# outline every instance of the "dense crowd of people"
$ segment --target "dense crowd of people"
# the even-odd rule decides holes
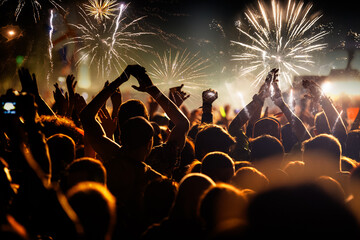
[[[51,107],[40,95],[35,74],[22,67],[18,72],[22,90],[9,89],[1,98],[0,137],[0,239],[46,240],[51,239],[83,239],[100,240],[133,239],[255,239],[262,236],[280,238],[317,236],[325,238],[339,234],[345,237],[360,237],[360,113],[350,125],[345,122],[334,104],[317,83],[304,80],[302,86],[307,92],[307,98],[294,100],[303,108],[298,117],[285,101],[278,84],[279,69],[272,69],[250,102],[231,119],[229,114],[217,115],[214,104],[219,95],[214,89],[203,89],[201,108],[190,111],[182,105],[190,95],[182,90],[183,85],[171,88],[167,96],[151,81],[144,68],[138,65],[128,65],[122,74],[112,82],[108,82],[88,104],[76,90],[75,76],[70,75],[66,77],[67,94],[55,83],[54,103]],[[139,83],[132,89],[149,94],[149,102],[145,104],[134,98],[123,102],[120,86],[131,78]],[[271,115],[262,110],[268,97],[282,114]],[[231,111],[228,105],[224,111]],[[108,100],[112,106],[110,111]]]

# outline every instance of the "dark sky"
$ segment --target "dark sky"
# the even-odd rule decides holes
[[[234,26],[234,22],[244,16],[243,14],[247,6],[252,5],[256,7],[257,0],[154,0],[132,0],[130,6],[132,9],[136,9],[134,15],[149,15],[149,21],[154,21],[154,24],[158,24],[165,32],[174,33],[185,40],[182,47],[198,50],[206,47],[210,50],[215,47],[220,49],[228,45],[229,40],[236,40],[238,33]],[[48,25],[48,14],[49,4],[44,0],[40,1],[43,5],[41,19],[39,23],[35,24],[32,15],[31,5],[23,10],[17,22],[15,22],[14,15],[14,11],[17,4],[17,0],[9,0],[0,7],[0,27],[10,24],[19,25],[24,31],[24,37],[20,38],[17,42],[6,42],[6,39],[0,39],[1,47],[0,63],[8,62],[8,60],[19,55],[25,55],[30,52],[34,59],[43,57],[46,54]],[[334,52],[335,47],[345,40],[346,34],[350,29],[360,33],[360,11],[355,1],[345,0],[340,1],[312,1],[313,5],[312,11],[321,11],[323,15],[319,22],[331,26],[331,31],[326,40]],[[34,46],[31,50],[25,46],[29,43],[35,46],[42,36],[45,48],[43,53],[36,51]],[[213,23],[219,23],[224,29],[226,36],[224,39],[219,38],[219,33],[208,25]],[[65,8],[73,12],[75,8],[74,3],[85,2],[86,0],[81,1],[65,0],[60,1]],[[16,70],[16,66],[8,66],[3,63],[0,67],[0,77],[2,77],[4,72],[9,71],[14,75]],[[334,62],[338,55],[331,55],[324,62]],[[170,40],[171,43],[176,44],[178,42]],[[41,62],[35,65],[42,66]],[[204,44],[210,41],[212,44]],[[286,4],[288,1],[281,1]],[[263,0],[266,2],[271,2],[268,0]],[[305,3],[311,2],[306,0]]]

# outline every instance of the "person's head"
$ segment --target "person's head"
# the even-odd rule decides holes
[[[348,157],[342,155],[341,158],[341,160],[340,171],[351,172],[353,168],[354,169],[358,164],[359,166],[359,163],[355,161],[355,160]]]
[[[331,132],[330,127],[326,114],[322,111],[316,114],[314,118],[315,130],[316,135],[323,134],[330,134]]]
[[[200,129],[196,136],[195,143],[195,155],[198,160],[202,159],[207,153],[215,151],[219,151],[225,153],[229,153],[230,148],[236,141],[226,130],[219,126],[211,124],[212,125],[207,125]]]
[[[75,143],[72,138],[64,134],[55,134],[51,136],[47,139],[47,143],[49,151],[51,161],[52,171],[52,181],[58,181],[63,173],[67,165],[71,163],[74,160],[75,156]]]
[[[331,135],[327,134],[321,134],[307,140],[302,143],[303,160],[305,165],[306,172],[315,174],[316,175],[331,175],[336,172],[340,171],[340,166],[342,150],[338,139]]]
[[[344,153],[346,156],[351,158],[357,161],[358,162],[360,162],[360,129],[355,129],[357,130],[352,130],[348,133],[346,141],[346,147],[344,151]]]
[[[261,165],[268,167],[279,168],[282,163],[284,155],[284,148],[282,144],[279,139],[273,136],[269,135],[262,135],[250,141],[250,147],[251,151],[250,155],[251,161],[257,169]]]
[[[174,180],[166,179],[158,179],[160,180],[155,180],[149,183],[146,187],[144,193],[144,211],[146,216],[149,223],[160,222],[163,218],[168,216],[171,208],[172,208],[178,189],[178,184]]]
[[[300,182],[304,180],[304,171],[305,165],[303,161],[289,161],[284,168],[284,172],[286,172],[291,182]]]
[[[120,137],[123,147],[133,150],[139,149],[143,149],[149,153],[153,145],[153,140],[154,130],[150,122],[143,117],[133,117],[124,122],[121,128],[121,135]]]
[[[333,236],[334,234],[350,236],[355,233],[358,234],[358,229],[356,220],[349,210],[345,206],[345,205],[328,193],[315,183],[305,183],[275,188],[256,195],[251,201],[247,210],[247,218],[249,226],[249,234],[256,239],[266,233],[269,238],[274,237],[282,239],[294,234],[299,237],[319,236],[326,238]]]
[[[223,182],[229,182],[229,180],[233,177],[235,170],[234,163],[230,156],[229,155],[222,152],[211,152],[207,154],[206,154],[202,160],[201,169],[201,173],[205,174],[211,178],[216,182],[220,181]]]
[[[142,101],[134,99],[130,99],[121,104],[121,105],[118,112],[118,119],[119,127],[122,128],[123,124],[128,120],[133,117],[139,116],[143,117],[147,120],[149,120],[149,115],[146,107]]]
[[[253,136],[251,137],[255,138],[264,135],[269,135],[273,136],[281,141],[281,126],[279,122],[273,118],[267,117],[263,117],[265,118],[261,118],[256,122],[255,123],[253,127]]]
[[[229,184],[223,183],[219,183],[205,191],[200,200],[198,208],[198,213],[200,218],[203,222],[207,230],[212,231],[216,231],[217,227],[221,226],[223,222],[237,221],[241,221],[245,220],[245,210],[247,206],[247,198],[244,192]]]
[[[116,219],[116,199],[104,185],[93,182],[81,182],[70,189],[67,193],[68,202],[77,215],[84,230],[85,239],[94,240],[109,240],[111,239]]]
[[[184,219],[190,219],[188,220],[195,219],[197,213],[197,208],[200,198],[205,190],[212,186],[215,186],[215,182],[211,178],[204,174],[200,173],[189,173],[182,178],[179,185],[178,193],[175,200],[174,206],[171,213],[171,217],[179,218]]]
[[[61,133],[66,135],[70,137],[74,140],[75,144],[82,144],[83,140],[83,130],[77,127],[74,122],[70,119],[65,117],[60,116],[56,116],[40,115],[37,119],[36,121],[42,125],[41,130],[47,139],[48,138],[53,135],[56,134]]]
[[[101,161],[96,159],[87,157],[83,157],[75,160],[67,166],[65,175],[62,181],[61,187],[66,191],[77,184],[81,182],[86,182],[90,181],[92,182],[96,182],[105,186],[106,186],[106,170]]]
[[[345,193],[343,188],[339,182],[333,178],[328,176],[319,176],[315,181],[316,184],[321,187],[324,191],[333,196],[333,197],[341,202],[344,202],[345,200]]]
[[[266,189],[269,185],[269,179],[261,172],[255,168],[253,167],[243,167],[238,170],[237,170],[235,174],[232,178],[231,180],[231,184],[240,189],[250,189],[256,192],[260,192]]]

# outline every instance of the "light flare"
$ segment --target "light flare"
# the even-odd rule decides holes
[[[283,84],[292,85],[292,80],[294,75],[299,75],[301,71],[309,71],[308,66],[312,66],[315,62],[312,53],[326,48],[327,44],[321,42],[328,33],[327,31],[315,29],[316,24],[322,15],[318,12],[311,14],[312,4],[305,5],[303,1],[299,2],[288,0],[287,6],[283,6],[278,0],[272,0],[270,6],[265,5],[264,1],[258,1],[258,9],[252,9],[248,8],[244,15],[247,21],[248,25],[241,23],[239,19],[235,25],[241,35],[241,41],[231,41],[232,45],[239,48],[241,52],[232,55],[232,61],[241,61],[244,66],[240,70],[240,75],[255,74],[255,81],[251,84],[256,86],[263,81],[269,71],[273,68],[278,68],[280,73],[279,77],[280,81],[279,84]]]

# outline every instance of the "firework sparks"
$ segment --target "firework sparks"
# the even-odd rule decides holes
[[[157,53],[156,58],[150,65],[149,74],[151,78],[157,81],[157,85],[161,85],[165,88],[168,88],[184,84],[184,88],[191,96],[188,101],[189,103],[198,104],[202,99],[201,95],[197,94],[198,91],[209,87],[208,82],[205,82],[210,75],[206,72],[210,66],[209,59],[204,59],[200,57],[200,53],[198,52],[194,54],[186,50],[181,51],[177,51],[174,55],[171,50],[170,50],[161,55]]]
[[[42,7],[41,3],[40,5],[41,0],[17,0],[18,2],[17,6],[14,13],[15,17],[16,22],[17,21],[19,16],[23,9],[26,4],[31,4],[33,11],[33,16],[35,23],[40,19],[40,11]],[[55,0],[47,0],[51,5],[57,9],[61,9],[64,10],[59,3]],[[0,0],[0,7],[5,3],[9,0]]]
[[[119,8],[119,12],[116,18],[112,19],[111,24],[102,23],[100,24],[90,19],[83,8],[79,7],[79,13],[84,21],[84,24],[69,24],[72,26],[78,31],[78,36],[70,38],[66,44],[78,44],[82,46],[75,51],[75,54],[80,54],[80,56],[76,63],[77,67],[82,62],[87,63],[90,67],[95,66],[99,76],[108,77],[111,71],[115,70],[118,75],[121,69],[131,61],[132,62],[139,63],[133,56],[137,56],[138,51],[146,52],[153,47],[143,44],[139,41],[139,37],[152,34],[151,32],[139,31],[135,31],[137,25],[145,16],[133,20],[129,20],[122,15],[128,5],[121,5]]]
[[[49,84],[50,75],[53,71],[53,63],[52,52],[53,46],[52,37],[54,28],[53,27],[53,19],[54,15],[53,14],[53,10],[51,10],[50,13],[49,24],[50,28],[49,33],[49,44],[48,51],[50,63],[50,67],[49,71],[47,75],[47,80]]]
[[[190,84],[194,84],[194,80],[206,78],[208,76],[205,72],[209,65],[209,60],[199,57],[199,52],[193,54],[187,50],[181,51],[183,52],[177,51],[173,56],[171,51],[171,49],[168,53],[164,52],[163,56],[157,54],[157,59],[150,64],[151,68],[150,74],[153,78],[158,80],[164,83],[174,83],[193,82]]]
[[[318,13],[310,14],[312,7],[311,3],[305,6],[303,2],[288,1],[287,6],[282,6],[277,0],[271,0],[271,6],[265,6],[263,2],[258,1],[258,9],[248,9],[245,13],[246,20],[249,24],[249,30],[245,29],[240,21],[237,21],[237,29],[247,39],[244,41],[230,41],[234,45],[240,46],[243,50],[241,54],[234,54],[232,60],[246,62],[248,65],[241,69],[241,75],[245,75],[251,73],[255,73],[256,75],[253,85],[257,86],[265,77],[268,72],[273,68],[279,68],[281,73],[279,77],[281,83],[285,82],[292,86],[292,79],[294,75],[299,75],[300,70],[310,71],[306,68],[314,63],[312,53],[326,48],[327,44],[320,42],[328,32],[326,31],[319,31],[315,33],[315,25],[322,15]]]
[[[113,16],[116,16],[116,12],[118,9],[118,5],[116,1],[117,0],[89,0],[89,3],[84,5],[85,10],[89,13],[86,14],[89,16],[93,16],[97,21],[101,22],[105,19],[109,19]]]

